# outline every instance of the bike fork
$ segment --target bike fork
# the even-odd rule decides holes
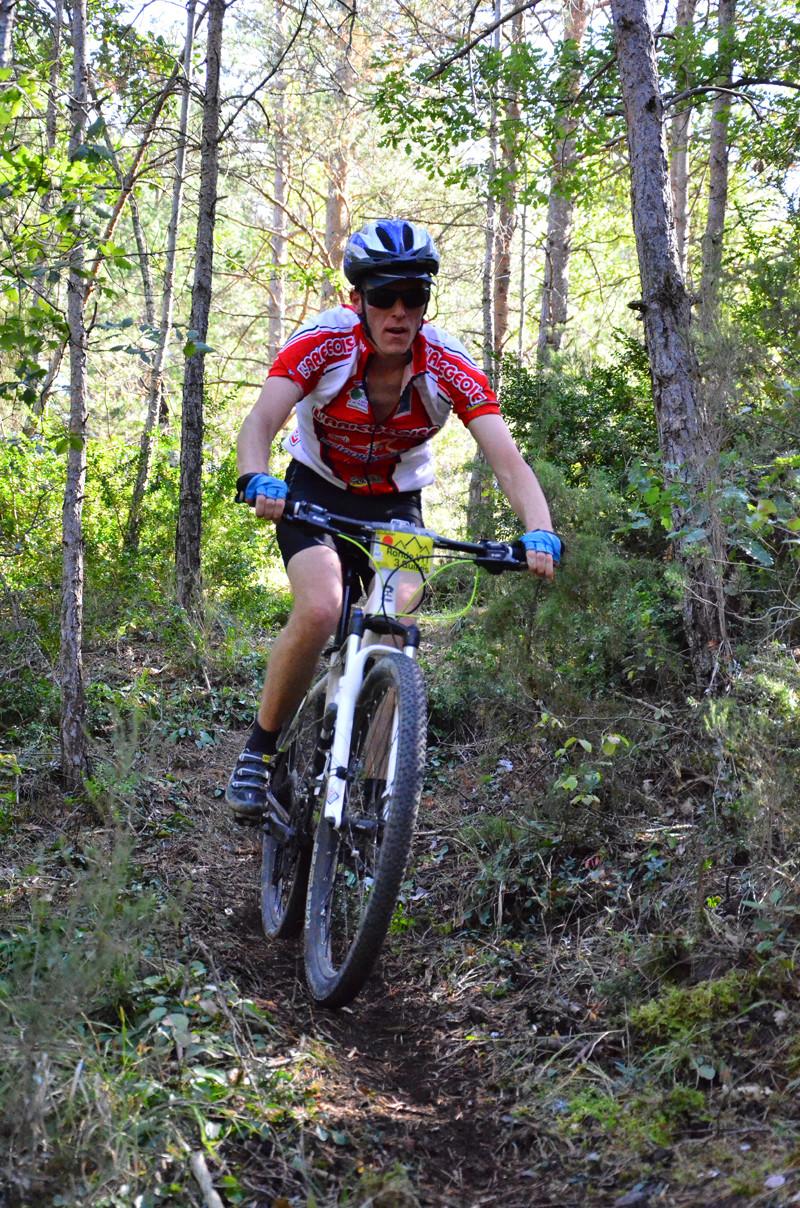
[[[348,765],[356,701],[365,676],[365,665],[369,659],[415,657],[416,643],[408,643],[403,650],[393,650],[385,645],[372,643],[360,647],[361,637],[352,633],[348,638],[344,661],[344,668],[334,699],[336,707],[336,721],[331,749],[323,812],[323,816],[337,829],[341,827],[347,792]],[[393,737],[389,771],[393,772],[393,765],[396,758],[396,743]]]

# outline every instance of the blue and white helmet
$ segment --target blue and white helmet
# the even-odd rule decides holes
[[[350,238],[344,253],[343,270],[349,282],[356,288],[374,287],[410,277],[430,283],[439,270],[440,258],[430,234],[423,228],[404,220],[381,219],[370,222]]]

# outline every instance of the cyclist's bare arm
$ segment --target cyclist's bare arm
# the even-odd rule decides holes
[[[547,502],[535,474],[520,453],[504,420],[497,413],[476,417],[467,427],[483,452],[512,508],[528,531],[539,530],[552,531],[553,527]],[[553,578],[553,558],[549,554],[528,550],[527,557],[529,569],[533,574],[549,579]]]
[[[262,473],[269,473],[271,447],[274,440],[287,421],[292,411],[302,396],[302,389],[288,377],[268,377],[263,387],[259,397],[251,411],[242,423],[237,443],[237,461],[239,475]],[[255,508],[256,516],[277,522],[284,509],[284,499],[269,499],[259,494]]]

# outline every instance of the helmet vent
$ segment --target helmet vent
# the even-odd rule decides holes
[[[376,233],[381,242],[386,249],[391,252],[395,251],[395,245],[390,233],[383,226],[377,226]]]
[[[410,251],[414,245],[414,234],[410,225],[404,224],[402,229],[403,233],[403,243],[405,250]]]

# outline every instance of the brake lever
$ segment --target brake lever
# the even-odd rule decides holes
[[[516,542],[512,545],[485,540],[478,543],[486,550],[483,556],[472,559],[476,565],[491,574],[497,575],[507,570],[521,571],[527,569],[527,561],[524,548],[520,542]],[[521,551],[521,560],[518,551]]]

